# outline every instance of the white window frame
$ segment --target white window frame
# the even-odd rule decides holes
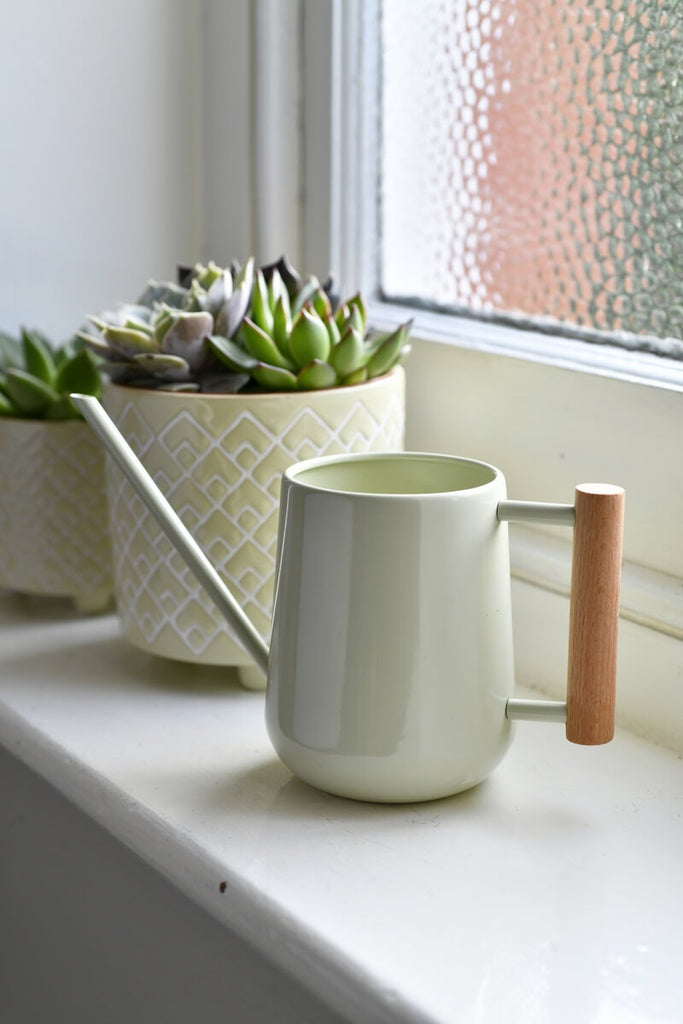
[[[683,751],[683,551],[679,523],[683,509],[683,469],[680,452],[683,435],[683,364],[671,360],[461,317],[417,311],[375,300],[369,305],[373,322],[383,328],[414,315],[413,351],[408,361],[407,445],[412,448],[460,453],[493,462],[504,470],[512,497],[565,502],[571,498],[575,484],[597,475],[627,487],[627,512],[622,589],[618,708],[623,725]],[[323,275],[332,268],[345,291],[360,287],[371,296],[377,282],[372,259],[377,228],[363,198],[374,188],[373,137],[376,113],[363,90],[364,71],[357,75],[359,60],[373,60],[370,46],[375,0],[255,0],[256,15],[269,24],[269,32],[255,33],[256,61],[280,82],[281,96],[300,92],[300,120],[270,132],[266,103],[253,138],[261,139],[271,167],[277,167],[277,149],[298,133],[300,159],[297,193],[293,174],[288,177],[289,205],[301,213],[295,248],[289,248],[301,265]],[[512,563],[518,679],[558,697],[564,688],[570,551],[570,538],[550,530],[511,528]],[[259,182],[273,197],[265,210],[283,203],[283,183],[276,173]],[[277,39],[292,34],[292,24],[298,25],[298,57],[277,47]],[[267,251],[268,238],[276,245],[276,232],[256,235]]]

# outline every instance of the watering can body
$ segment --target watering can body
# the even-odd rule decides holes
[[[338,795],[377,801],[418,800],[438,797],[470,787],[488,775],[505,754],[513,726],[504,713],[514,685],[507,523],[497,521],[497,507],[506,496],[503,474],[486,464],[437,456],[400,456],[396,459],[381,456],[362,459],[313,460],[285,474],[281,491],[278,566],[265,718],[271,742],[282,760],[301,778]]]

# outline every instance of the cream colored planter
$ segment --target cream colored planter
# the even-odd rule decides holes
[[[404,446],[404,371],[399,367],[385,377],[352,388],[282,394],[220,395],[186,394],[142,390],[113,385],[105,386],[104,406],[163,492],[231,588],[265,640],[269,637],[273,596],[280,482],[283,471],[294,462],[321,455],[357,451],[398,451]],[[261,687],[264,683],[222,619],[118,469],[110,463],[108,475],[117,603],[124,636],[134,645],[152,653],[190,662],[244,666],[240,675],[245,686]]]
[[[0,588],[20,593],[73,598],[78,608],[85,611],[100,611],[109,606],[113,592],[112,562],[103,450],[91,430],[84,422],[73,420],[55,422],[0,418]]]

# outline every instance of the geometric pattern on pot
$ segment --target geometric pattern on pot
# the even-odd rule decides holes
[[[113,591],[112,561],[106,493],[104,451],[90,429],[83,421],[44,421],[1,418],[0,423],[0,587],[22,593],[72,597],[79,608],[89,611],[104,610],[110,603]]]
[[[400,367],[386,376],[355,387],[283,394],[213,395],[153,392],[113,385],[105,387],[104,405],[148,471],[230,588],[265,640],[269,637],[274,585],[280,484],[282,473],[290,464],[315,456],[357,451],[397,451],[403,449],[405,416],[404,373]],[[237,666],[250,664],[227,624],[118,469],[110,462],[108,467],[110,508],[117,604],[123,634],[131,643],[148,651],[180,660]]]

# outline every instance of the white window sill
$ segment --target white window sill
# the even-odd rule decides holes
[[[487,783],[458,797],[429,804],[392,807],[360,804],[327,796],[295,781],[270,750],[263,722],[263,696],[238,689],[229,671],[190,667],[147,657],[120,641],[115,617],[70,620],[62,611],[50,617],[42,603],[0,597],[0,742],[173,883],[207,913],[244,937],[264,959],[276,962],[350,1021],[576,1023],[616,1020],[660,1023],[678,1018],[683,1000],[680,960],[683,926],[679,895],[682,774],[680,757],[621,731],[605,748],[579,748],[564,742],[561,726],[520,723],[510,754]]]

